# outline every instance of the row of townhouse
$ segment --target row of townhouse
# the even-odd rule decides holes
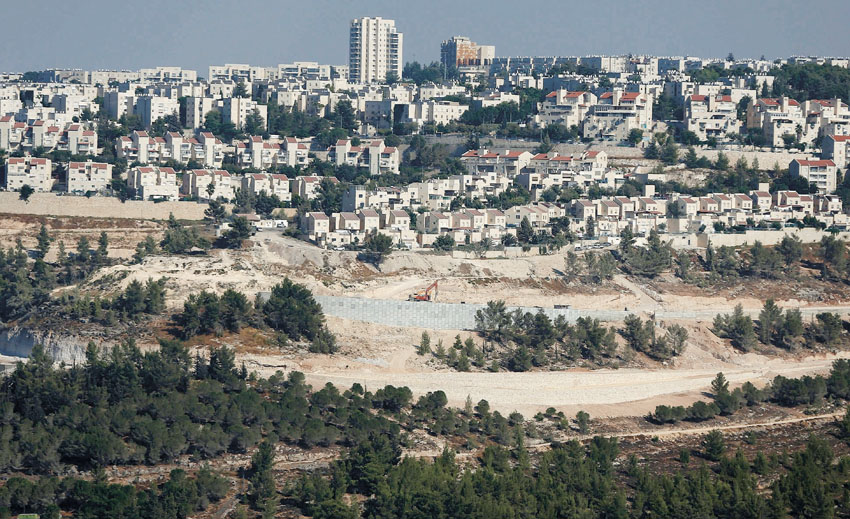
[[[628,92],[618,87],[612,90],[604,92],[598,96],[590,92],[569,91],[565,89],[556,90],[548,94],[543,102],[539,104],[539,113],[533,121],[542,127],[552,124],[561,124],[568,127],[577,126],[581,131],[584,138],[625,141],[633,128],[645,131],[652,129],[652,113],[653,95],[641,92]]]
[[[840,198],[834,195],[815,195],[799,194],[793,191],[778,191],[771,194],[766,184],[761,184],[759,188],[748,193],[716,193],[698,197],[683,195],[673,195],[667,198],[656,198],[651,185],[643,197],[613,197],[596,200],[579,199],[572,202],[570,212],[577,224],[591,222],[597,225],[595,230],[601,234],[610,233],[612,229],[622,229],[623,224],[611,224],[618,221],[633,226],[634,232],[644,232],[646,223],[655,222],[654,228],[670,219],[677,221],[677,227],[668,229],[673,232],[684,232],[688,229],[698,229],[702,224],[720,222],[730,225],[740,225],[752,221],[784,222],[794,218],[801,219],[807,216],[814,216],[829,222],[842,222],[846,221]]]
[[[235,142],[235,152],[237,163],[242,167],[265,170],[279,166],[300,167],[305,167],[310,164],[311,160],[309,153],[311,140],[299,140],[293,137],[264,139],[260,136],[253,136],[243,142]]]
[[[747,110],[746,128],[761,128],[770,146],[784,146],[785,139],[792,138],[802,143],[813,144],[818,138],[830,135],[850,135],[850,108],[838,98],[825,100],[819,99],[811,100],[801,103],[787,97],[779,98],[761,98],[750,104]]]
[[[395,147],[386,146],[382,139],[364,140],[359,145],[355,146],[350,139],[342,139],[328,149],[330,161],[336,165],[346,165],[368,169],[371,176],[389,173],[398,175],[401,158],[400,151]]]
[[[503,212],[495,209],[467,209],[453,212],[433,211],[420,214],[417,218],[417,247],[431,246],[440,235],[447,235],[452,237],[456,243],[477,243],[489,238],[492,242],[499,242],[508,231],[507,215]]]
[[[705,95],[693,94],[688,97],[685,103],[684,118],[684,129],[694,133],[701,141],[713,138],[720,140],[733,133],[741,133],[742,123],[737,116],[737,104],[730,95],[717,94],[713,95]]]
[[[54,187],[55,182],[52,173],[53,162],[49,159],[26,156],[8,158],[5,163],[5,172],[4,189],[11,191],[19,191],[25,184],[38,192],[50,192]],[[103,192],[109,187],[112,179],[113,166],[109,164],[90,161],[83,162],[69,162],[65,168],[65,177],[61,183],[66,193],[81,194]]]
[[[146,131],[136,130],[129,136],[119,137],[116,141],[116,152],[119,157],[124,158],[131,162],[137,162],[144,165],[161,163],[172,160],[185,165],[190,161],[195,161],[206,167],[221,167],[223,162],[225,145],[210,132],[200,132],[197,137],[186,138],[183,134],[175,132],[168,132],[165,137],[152,137]]]
[[[258,195],[263,190],[269,195],[275,194],[283,201],[290,201],[296,196],[303,200],[313,200],[320,196],[322,191],[322,184],[326,182],[334,184],[340,182],[334,177],[297,176],[293,180],[282,174],[256,173],[241,175],[233,175],[223,170],[194,170],[184,173],[179,191],[183,196],[195,198],[199,200],[220,199],[231,200],[235,198],[237,189],[246,189]],[[214,190],[210,196],[208,189]],[[214,188],[208,188],[211,183]]]
[[[29,152],[40,147],[46,152],[55,151],[67,151],[74,155],[96,155],[98,151],[97,144],[97,134],[93,127],[78,123],[72,123],[60,126],[38,119],[29,124],[15,120],[12,116],[7,115],[0,118],[0,148],[10,152]]]
[[[480,174],[495,173],[514,179],[522,173],[548,174],[566,171],[601,173],[608,169],[608,155],[603,151],[587,151],[570,155],[561,155],[555,152],[548,153],[534,154],[527,151],[516,151],[506,150],[501,153],[484,149],[478,150],[469,150],[462,154],[460,159],[470,174]]]
[[[458,197],[476,200],[484,200],[490,197],[496,197],[507,190],[511,183],[508,177],[494,173],[485,174],[461,174],[442,179],[432,179],[410,184],[402,188],[394,187],[379,187],[371,189],[361,185],[351,185],[343,195],[341,206],[343,211],[353,211],[368,207],[376,210],[405,208],[416,210],[421,207],[431,210],[443,210],[449,207],[452,201]]]
[[[168,92],[146,93],[140,94],[128,91],[113,90],[104,93],[104,109],[111,119],[119,119],[124,116],[134,115],[139,117],[141,124],[148,128],[158,119],[170,116],[182,116],[188,126],[194,129],[203,126],[206,114],[212,111],[220,112],[223,123],[231,123],[238,129],[244,128],[250,116],[255,113],[262,119],[263,125],[267,126],[268,117],[267,106],[249,98],[232,97],[232,87],[230,92],[221,92],[219,97],[204,95],[183,97],[183,106],[178,99],[178,91],[168,86]],[[156,86],[148,89],[156,91]]]
[[[173,168],[156,166],[139,166],[131,169],[128,175],[128,185],[135,195],[144,200],[178,200],[180,195],[205,200],[221,198],[229,200],[234,198],[239,188],[257,195],[264,191],[267,195],[275,195],[285,202],[291,201],[290,180],[286,175],[276,174],[261,174],[257,173],[240,176],[232,175],[222,170],[192,170],[180,175]],[[211,195],[209,185],[213,185]]]
[[[415,230],[411,229],[411,219],[409,214],[402,210],[384,210],[380,212],[370,208],[366,208],[351,212],[345,211],[337,213],[333,213],[329,216],[321,212],[312,212],[306,213],[301,217],[300,226],[302,234],[309,240],[323,247],[340,247],[365,243],[371,235],[378,233],[386,235],[393,239],[394,243],[411,248],[415,246],[416,234]]]

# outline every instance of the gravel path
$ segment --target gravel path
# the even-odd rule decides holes
[[[680,404],[703,398],[718,370],[714,369],[670,369],[648,370],[629,369],[585,371],[511,373],[403,372],[353,369],[347,370],[317,368],[306,373],[307,381],[317,388],[329,382],[344,388],[358,382],[371,391],[387,385],[408,386],[416,396],[438,390],[446,392],[450,405],[462,407],[468,396],[475,402],[484,399],[501,412],[519,411],[528,415],[551,406],[570,413],[582,409],[597,417],[642,415],[653,410],[657,404]],[[777,375],[796,377],[806,374],[827,372],[836,356],[799,361],[769,360],[757,366],[747,366],[722,370],[733,386],[749,381],[759,385],[767,382]],[[263,365],[248,363],[248,370],[257,370],[261,375],[268,376],[278,369],[273,358],[265,357]]]

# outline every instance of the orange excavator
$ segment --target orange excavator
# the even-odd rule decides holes
[[[422,302],[432,302],[436,300],[438,289],[438,281],[434,281],[433,283],[423,290],[418,291],[415,293],[410,295],[408,299],[409,301]]]

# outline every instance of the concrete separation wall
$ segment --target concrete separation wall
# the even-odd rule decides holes
[[[475,330],[475,312],[487,306],[482,304],[433,303],[346,297],[322,296],[314,296],[326,315],[352,320],[375,323],[390,326],[423,328],[428,329]],[[535,313],[541,311],[552,319],[562,316],[570,323],[575,322],[579,317],[592,318],[605,322],[619,322],[632,312],[613,310],[594,310],[570,308],[508,307],[508,311],[520,310]],[[676,320],[711,321],[719,313],[727,313],[732,311],[731,307],[727,310],[699,310],[669,311],[659,310],[648,315],[658,320]],[[810,317],[822,312],[833,312],[844,314],[850,313],[850,307],[800,307],[803,317]],[[745,312],[755,318],[759,315],[759,309]],[[260,295],[267,297],[268,293]]]
[[[320,303],[326,315],[353,320],[369,322],[391,326],[414,327],[430,329],[473,330],[475,326],[475,316],[477,311],[487,306],[482,304],[457,304],[418,302],[325,296],[315,296],[316,301]],[[605,321],[618,321],[624,319],[628,312],[622,311],[585,310],[527,307],[508,307],[508,311],[520,310],[534,313],[542,311],[553,320],[562,315],[568,322],[573,322],[579,317],[593,317]]]
[[[116,197],[96,196],[89,198],[81,196],[59,196],[53,193],[33,193],[28,202],[20,201],[18,192],[0,192],[0,213],[24,214],[33,215],[148,219],[167,220],[171,212],[179,220],[202,220],[207,205],[194,202],[163,202],[157,203],[150,201],[127,201],[123,203]]]

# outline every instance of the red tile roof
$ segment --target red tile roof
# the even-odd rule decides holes
[[[795,162],[802,166],[817,167],[834,167],[835,163],[831,160],[809,160],[795,159]]]

